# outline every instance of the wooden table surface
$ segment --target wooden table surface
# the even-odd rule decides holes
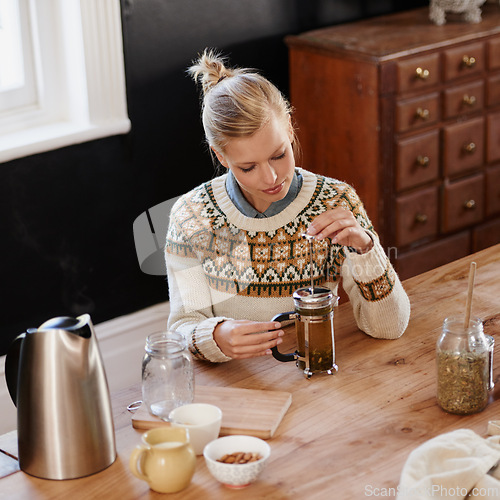
[[[472,313],[484,320],[485,333],[495,336],[500,330],[500,244],[476,254],[407,280],[405,286],[412,304],[411,320],[406,333],[398,340],[378,340],[368,337],[356,328],[349,302],[341,305],[336,312],[335,327],[338,373],[333,376],[314,375],[310,380],[305,379],[293,363],[280,363],[269,357],[238,361],[218,365],[196,362],[196,380],[199,384],[286,391],[293,393],[293,401],[274,437],[268,441],[272,450],[268,464],[257,482],[242,490],[228,490],[209,475],[203,457],[197,457],[197,468],[190,486],[180,493],[167,495],[173,499],[283,499],[294,498],[355,500],[370,496],[394,496],[402,468],[410,452],[423,442],[441,433],[460,428],[469,428],[486,437],[487,421],[500,419],[500,381],[491,394],[490,403],[482,413],[469,416],[458,416],[445,413],[436,404],[435,344],[445,317],[464,313],[469,265],[475,259],[477,267]],[[0,480],[0,497],[17,499],[86,498],[109,498],[132,499],[161,497],[129,472],[128,461],[132,449],[139,443],[140,433],[132,428],[126,405],[140,398],[140,386],[135,386],[113,395],[118,457],[115,463],[102,472],[77,480],[57,481],[37,479],[19,471],[9,474],[16,460],[0,452],[0,471],[7,475]],[[0,449],[16,457],[16,437],[14,432],[0,437]],[[294,334],[289,334],[281,351],[292,350]],[[500,355],[494,355],[495,379],[500,375]]]

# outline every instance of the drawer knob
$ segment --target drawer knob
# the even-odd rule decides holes
[[[476,146],[474,142],[470,142],[470,143],[463,146],[464,151],[469,154],[473,154],[476,150]]]
[[[475,66],[476,62],[476,61],[475,57],[466,55],[464,55],[462,59],[463,66],[466,67],[471,68]]]
[[[416,78],[424,80],[426,80],[429,78],[430,74],[429,70],[418,67],[416,70]]]
[[[428,120],[430,115],[430,113],[428,109],[420,108],[419,106],[416,111],[416,118],[419,118],[423,120]]]
[[[418,213],[415,217],[415,221],[422,224],[427,222],[428,218],[426,214],[424,214]]]
[[[416,161],[417,165],[424,167],[428,167],[430,163],[430,160],[428,156],[417,155]]]
[[[475,96],[471,96],[465,95],[463,97],[463,103],[466,105],[470,106],[474,106],[475,105],[477,101]]]
[[[476,203],[474,199],[470,199],[464,203],[464,208],[470,210],[475,209],[476,207]]]

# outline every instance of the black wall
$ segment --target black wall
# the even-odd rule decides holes
[[[128,105],[132,128],[130,134],[102,139],[16,160],[0,165],[0,229],[1,285],[0,354],[4,354],[12,338],[29,327],[34,327],[53,316],[90,313],[95,324],[168,299],[168,290],[165,278],[142,274],[137,261],[132,228],[133,220],[146,209],[178,195],[213,176],[213,167],[204,146],[199,116],[199,92],[185,73],[186,66],[207,46],[218,48],[230,56],[232,64],[258,68],[287,94],[288,88],[287,48],[283,42],[284,35],[395,11],[427,5],[428,1],[364,0],[122,0],[122,12]]]

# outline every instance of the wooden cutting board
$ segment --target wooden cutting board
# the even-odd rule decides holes
[[[250,435],[264,439],[268,439],[272,437],[290,405],[292,400],[291,393],[286,392],[211,386],[196,386],[194,402],[199,403],[208,403],[219,407],[222,412],[222,421],[220,435],[241,434]],[[171,424],[149,413],[143,404],[132,416],[132,426],[137,429],[148,429]]]

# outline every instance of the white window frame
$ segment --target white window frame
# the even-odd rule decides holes
[[[119,0],[29,0],[38,75],[38,101],[35,105],[0,115],[0,163],[26,156],[104,137],[127,133],[131,127],[127,112],[121,17]]]

